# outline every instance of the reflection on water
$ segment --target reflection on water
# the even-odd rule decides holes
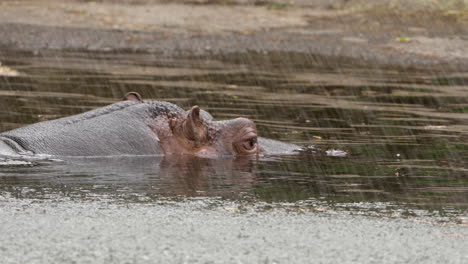
[[[150,54],[118,53],[89,53],[71,52],[31,54],[5,50],[0,55],[1,63],[19,72],[20,76],[0,76],[0,132],[36,122],[76,114],[114,102],[128,91],[138,91],[144,98],[171,101],[185,108],[196,104],[207,110],[218,120],[242,116],[254,119],[262,136],[303,145],[314,145],[323,150],[342,149],[352,154],[346,157],[328,157],[320,152],[286,156],[268,156],[257,159],[224,159],[214,160],[194,158],[128,157],[53,161],[35,160],[22,165],[20,161],[0,161],[0,191],[19,197],[44,197],[53,192],[71,196],[110,195],[130,198],[133,194],[151,200],[183,196],[218,196],[243,200],[296,202],[311,199],[319,199],[328,203],[383,202],[397,203],[404,207],[449,210],[463,214],[468,206],[468,87],[468,72],[421,71],[354,67],[350,61],[326,60],[300,54],[235,54],[227,56],[170,59]]]
[[[65,190],[71,194],[78,196],[86,195],[91,191],[97,194],[116,193],[120,196],[124,192],[130,193],[130,197],[135,193],[143,193],[151,198],[190,196],[220,196],[241,193],[252,189],[255,182],[254,166],[252,158],[244,157],[221,159],[206,159],[194,157],[167,157],[151,156],[129,157],[82,158],[68,158],[60,160],[41,159],[29,160],[27,164],[8,161],[4,161],[0,177],[3,191],[9,191],[27,186],[29,191],[18,193],[19,197],[33,197],[45,194],[43,189],[55,192]]]

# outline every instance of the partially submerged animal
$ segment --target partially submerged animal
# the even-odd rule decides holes
[[[258,138],[255,124],[247,118],[239,118],[222,121],[216,121],[206,112],[195,106],[186,111],[171,103],[159,101],[143,101],[138,93],[132,92],[123,97],[123,101],[77,115],[38,123],[6,132],[0,133],[0,154],[6,155],[19,154],[47,154],[57,156],[106,156],[129,155],[195,155],[205,157],[214,157],[228,155],[255,155],[261,152],[276,153],[291,152],[298,146],[273,140]]]

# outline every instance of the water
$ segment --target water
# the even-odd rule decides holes
[[[174,199],[191,199],[199,197],[213,197],[258,205],[266,202],[271,206],[351,211],[366,214],[390,214],[402,217],[425,215],[444,217],[449,220],[464,221],[468,206],[468,87],[468,73],[375,67],[364,67],[344,59],[333,59],[293,53],[255,53],[202,57],[165,58],[156,54],[67,52],[52,51],[33,53],[4,50],[0,55],[1,63],[19,72],[19,76],[0,76],[0,132],[41,121],[72,115],[113,103],[129,91],[139,92],[143,98],[170,101],[186,109],[195,104],[208,111],[218,120],[242,116],[256,121],[259,135],[305,146],[314,145],[319,151],[286,156],[263,156],[258,159],[247,158],[217,159],[146,157],[80,158],[57,159],[43,158],[30,160],[4,159],[0,160],[0,194],[9,197],[43,199],[62,197],[77,199],[99,199],[105,197],[114,201],[150,203]],[[326,156],[324,151],[343,150],[350,154],[344,157]]]

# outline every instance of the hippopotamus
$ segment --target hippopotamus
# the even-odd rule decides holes
[[[187,111],[172,103],[160,101],[144,101],[138,93],[130,92],[120,101],[110,105],[73,116],[37,123],[13,130],[0,133],[0,154],[6,155],[19,154],[46,154],[56,156],[110,156],[133,155],[194,155],[204,157],[214,157],[230,155],[257,155],[265,152],[276,153],[290,152],[298,146],[258,137],[256,127],[253,121],[241,117],[229,120],[215,121],[209,113],[196,106]]]

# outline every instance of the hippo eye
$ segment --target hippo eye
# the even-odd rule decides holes
[[[257,137],[251,137],[244,141],[243,146],[246,150],[251,150],[255,148],[257,143]]]

